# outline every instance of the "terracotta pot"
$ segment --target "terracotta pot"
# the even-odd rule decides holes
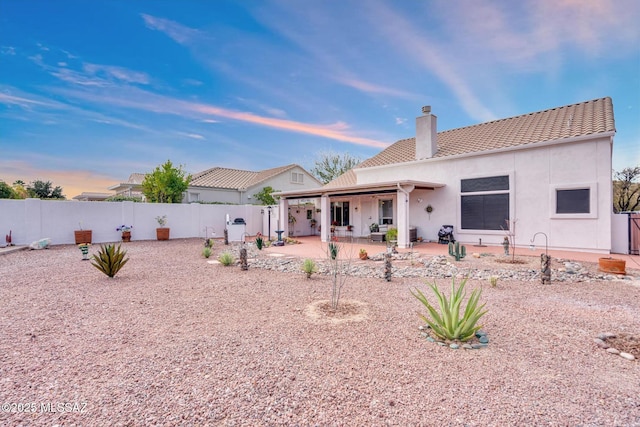
[[[76,245],[78,245],[84,243],[92,243],[92,230],[75,230],[74,233],[75,241]]]
[[[365,251],[364,253],[359,253],[359,258],[362,260],[366,260],[368,259],[368,255]]]
[[[130,242],[131,240],[131,232],[129,231],[123,231],[122,234],[122,241],[125,242]]]
[[[170,228],[163,227],[161,228],[157,228],[156,231],[157,236],[157,240],[169,240],[170,234]]]
[[[626,274],[626,261],[609,257],[607,258],[599,258],[599,270],[606,273],[619,274]]]

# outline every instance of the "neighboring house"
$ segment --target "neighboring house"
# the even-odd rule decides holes
[[[422,109],[425,114],[416,119],[416,137],[401,140],[319,189],[280,192],[280,214],[285,212],[300,199],[316,198],[320,203],[318,218],[323,242],[330,238],[328,224],[334,221],[340,226],[353,225],[353,236],[369,236],[371,223],[398,228],[398,245],[407,248],[413,235],[436,242],[441,225],[453,225],[455,239],[467,244],[501,244],[508,231],[514,233],[517,246],[528,246],[534,237],[536,245],[559,249],[584,250],[606,253],[611,251],[612,215],[612,150],[615,127],[612,101],[608,97],[442,132],[436,131],[436,118],[427,106]]]
[[[253,196],[264,188],[269,186],[278,191],[304,190],[318,188],[322,185],[319,181],[303,168],[295,164],[259,171],[252,171],[215,167],[193,175],[187,191],[185,202],[212,202],[242,204],[260,204]]]
[[[110,190],[115,192],[115,195],[119,195],[129,197],[141,197],[144,201],[144,196],[142,190],[142,182],[144,181],[146,174],[142,173],[132,173],[129,177],[127,182],[117,184],[107,188]]]
[[[87,192],[83,192],[79,195],[75,196],[72,198],[73,200],[84,201],[103,201],[114,195],[110,193]]]

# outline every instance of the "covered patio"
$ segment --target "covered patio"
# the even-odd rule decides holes
[[[402,249],[410,248],[417,239],[417,233],[411,221],[412,204],[425,202],[429,193],[445,186],[441,183],[410,180],[397,181],[368,184],[337,186],[327,186],[317,189],[273,193],[281,198],[278,206],[280,218],[289,218],[289,221],[283,221],[284,235],[298,235],[289,232],[291,227],[296,227],[297,219],[292,220],[291,206],[299,206],[301,200],[312,203],[315,209],[306,211],[306,219],[315,222],[317,227],[312,234],[319,233],[321,242],[328,242],[333,238],[358,239],[363,242],[382,239],[372,239],[372,233],[377,233],[381,236],[390,228],[398,229],[397,246]],[[424,197],[410,197],[418,191]],[[373,224],[377,231],[372,229]]]

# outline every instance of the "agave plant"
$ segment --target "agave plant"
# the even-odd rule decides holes
[[[102,245],[98,253],[93,255],[91,264],[112,279],[124,265],[128,262],[129,258],[125,258],[126,254],[126,250],[121,250],[120,245]]]
[[[311,278],[312,274],[318,271],[317,266],[314,260],[309,258],[308,258],[303,261],[302,268],[301,266],[302,270],[306,275],[307,279]]]
[[[431,328],[435,335],[442,339],[465,341],[471,339],[482,326],[476,326],[477,322],[487,311],[483,309],[485,304],[478,306],[481,290],[476,288],[471,294],[465,308],[464,313],[460,316],[460,309],[463,301],[466,295],[464,288],[468,278],[465,278],[456,290],[455,279],[452,280],[452,285],[450,299],[440,292],[435,282],[429,285],[438,299],[440,313],[431,305],[424,294],[418,289],[410,292],[427,308],[429,316],[419,315]]]

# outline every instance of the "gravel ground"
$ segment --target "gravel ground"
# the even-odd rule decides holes
[[[455,350],[430,343],[420,335],[419,304],[409,293],[411,286],[423,286],[420,278],[396,278],[389,283],[377,278],[353,277],[346,282],[343,298],[366,304],[365,320],[335,323],[309,316],[309,306],[331,296],[328,276],[316,275],[307,281],[302,273],[285,273],[251,267],[248,271],[208,263],[200,255],[202,241],[192,239],[163,242],[134,242],[126,245],[131,260],[113,280],[83,261],[76,246],[65,245],[39,251],[23,251],[0,256],[0,425],[137,425],[362,425],[486,426],[529,425],[640,426],[640,362],[626,360],[598,348],[592,339],[603,332],[640,334],[640,288],[637,281],[617,280],[543,284],[502,279],[494,289],[484,280],[469,280],[470,287],[482,286],[488,312],[482,321],[491,343],[481,350]],[[448,287],[451,279],[437,278],[438,283]]]

